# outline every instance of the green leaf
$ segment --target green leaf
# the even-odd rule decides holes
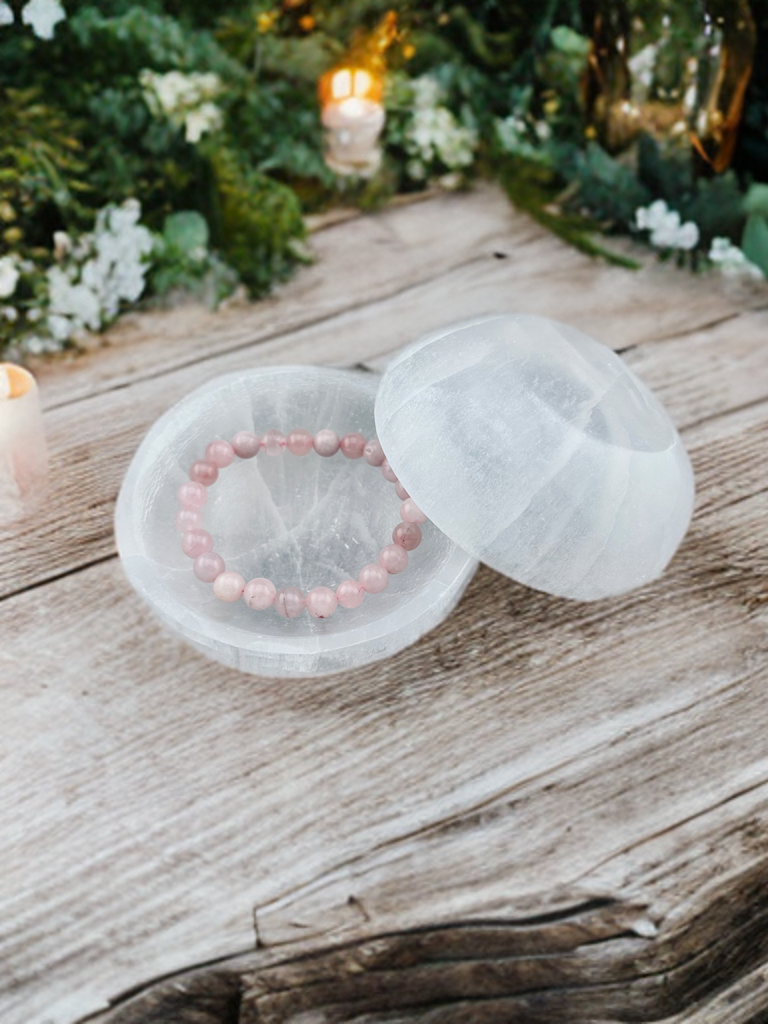
[[[748,218],[742,238],[741,247],[746,257],[760,268],[768,278],[768,222],[759,213],[751,213]]]
[[[169,215],[165,219],[163,229],[163,235],[169,246],[187,254],[196,249],[206,249],[209,241],[209,228],[203,216],[195,211],[181,211]]]
[[[768,219],[768,185],[764,184],[754,183],[750,187],[744,200],[744,210],[749,214],[758,214]]]
[[[555,48],[562,53],[581,58],[586,58],[591,50],[591,43],[589,39],[565,25],[558,25],[551,31],[551,40]]]

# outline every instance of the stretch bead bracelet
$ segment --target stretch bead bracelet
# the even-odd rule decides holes
[[[231,441],[215,440],[207,445],[204,459],[194,462],[189,472],[190,480],[179,487],[178,496],[182,507],[176,518],[176,526],[182,534],[182,551],[193,560],[193,571],[199,580],[213,584],[214,594],[223,602],[235,602],[241,598],[253,610],[264,610],[272,606],[284,618],[298,618],[305,610],[318,619],[329,618],[339,606],[352,609],[361,606],[366,593],[377,594],[386,589],[390,575],[402,572],[408,566],[408,552],[418,547],[422,539],[421,526],[427,519],[402,486],[390,466],[378,440],[367,440],[361,433],[350,433],[340,439],[333,430],[323,429],[313,437],[307,430],[297,429],[287,435],[271,429],[261,438],[248,431],[239,432]],[[280,456],[286,449],[294,455],[303,456],[314,450],[319,456],[330,457],[340,452],[349,459],[364,458],[369,465],[380,468],[385,479],[393,483],[401,503],[400,512],[402,521],[393,530],[393,542],[382,549],[378,562],[365,565],[357,580],[346,579],[335,590],[324,586],[315,587],[305,595],[297,587],[286,587],[278,592],[270,580],[258,577],[247,582],[241,574],[227,570],[223,558],[213,551],[213,537],[202,526],[202,508],[207,500],[207,488],[216,482],[220,470],[229,466],[235,458],[251,459],[262,449],[269,456]]]

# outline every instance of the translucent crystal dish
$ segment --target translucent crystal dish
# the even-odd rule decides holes
[[[392,577],[384,594],[368,596],[358,609],[340,609],[329,619],[282,619],[273,610],[254,612],[242,602],[224,604],[214,596],[212,586],[194,578],[191,560],[183,555],[174,521],[178,505],[176,492],[209,441],[248,429],[260,434],[273,427],[285,432],[300,426],[314,433],[327,426],[340,434],[356,431],[375,438],[374,405],[380,378],[373,374],[311,367],[275,367],[248,371],[217,378],[183,399],[153,425],[135,455],[119,494],[115,522],[118,549],[130,583],[162,622],[206,655],[241,671],[270,676],[312,676],[351,669],[396,653],[438,625],[454,608],[478,564],[432,524],[424,525],[424,539],[404,573]],[[204,524],[228,567],[248,578],[267,576],[278,586],[336,586],[376,559],[399,521],[399,502],[392,484],[365,461],[315,455],[269,457],[262,451],[255,459],[237,460],[220,474],[203,509]]]

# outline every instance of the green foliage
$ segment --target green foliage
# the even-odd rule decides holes
[[[61,227],[68,218],[82,216],[81,197],[86,188],[80,177],[84,170],[80,144],[70,133],[69,126],[56,110],[42,102],[39,90],[31,88],[21,90],[6,88],[0,95],[0,116],[2,120],[2,142],[0,146],[0,222],[3,226],[0,249],[25,251],[48,244],[54,230]]]
[[[163,297],[176,290],[187,293],[214,307],[225,297],[230,294],[238,283],[238,277],[235,271],[209,250],[209,230],[205,219],[195,211],[180,211],[166,216],[162,233],[159,237],[155,248],[151,278],[152,290]]]
[[[639,265],[633,261],[617,255],[599,244],[595,239],[601,226],[592,219],[581,214],[561,209],[558,201],[561,197],[561,183],[553,171],[540,164],[516,158],[506,158],[501,165],[500,180],[513,203],[530,214],[540,223],[572,245],[589,255],[602,257],[612,263],[636,270]]]
[[[299,202],[293,190],[258,171],[242,165],[235,152],[219,146],[211,155],[216,187],[216,236],[220,249],[254,295],[265,294],[273,281],[285,279],[295,264],[304,258],[299,243],[304,236],[304,227]]]
[[[752,212],[747,219],[741,246],[746,258],[759,267],[768,278],[768,219],[756,212]]]

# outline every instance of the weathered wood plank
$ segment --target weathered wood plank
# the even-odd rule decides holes
[[[735,316],[740,310],[717,277],[709,288],[691,275],[650,262],[635,274],[594,260],[565,245],[527,217],[512,208],[499,188],[487,185],[468,195],[444,195],[415,205],[340,224],[313,237],[318,264],[302,271],[272,298],[252,306],[239,306],[213,314],[194,306],[127,317],[107,335],[107,348],[40,364],[43,401],[52,407],[268,341],[283,346],[283,338],[311,325],[319,325],[313,344],[319,353],[308,361],[330,361],[324,353],[325,340],[346,327],[346,315],[370,306],[358,334],[347,338],[345,364],[371,352],[357,349],[362,336],[373,330],[385,339],[383,350],[392,350],[441,323],[486,311],[532,312],[565,319],[617,349],[689,331]]]
[[[208,663],[157,629],[110,561],[1,603],[3,645],[0,703],[6,784],[0,792],[0,821],[23,821],[20,850],[0,880],[4,965],[9,983],[0,1003],[7,1024],[45,1018],[65,1024],[153,973],[160,974],[254,946],[253,907],[262,942],[314,946],[432,923],[562,912],[577,900],[616,899],[647,908],[638,919],[674,936],[676,909],[696,919],[696,895],[717,882],[730,860],[735,873],[762,856],[742,828],[749,821],[758,837],[768,823],[768,765],[762,761],[768,714],[762,695],[766,684],[765,501],[755,490],[756,466],[768,432],[768,407],[762,405],[690,429],[688,436],[700,479],[700,509],[691,535],[665,579],[626,598],[585,607],[536,594],[484,569],[449,623],[397,658],[341,678],[293,684],[250,679]]]
[[[50,409],[46,417],[52,460],[52,492],[40,515],[0,533],[0,598],[114,554],[112,519],[114,501],[133,452],[149,426],[168,406],[215,375],[261,365],[295,362],[322,362],[340,365],[379,359],[404,342],[415,323],[417,335],[435,323],[436,310],[449,320],[491,307],[499,288],[497,265],[450,273],[392,302],[375,303],[337,318],[331,332],[326,324],[309,327],[276,340],[228,353],[57,408]],[[653,388],[657,388],[680,426],[768,396],[768,364],[764,341],[768,327],[768,313],[749,313],[707,331],[634,347],[626,356]],[[556,314],[567,321],[581,299],[578,292],[560,288]],[[468,277],[475,306],[469,306],[460,286]]]

